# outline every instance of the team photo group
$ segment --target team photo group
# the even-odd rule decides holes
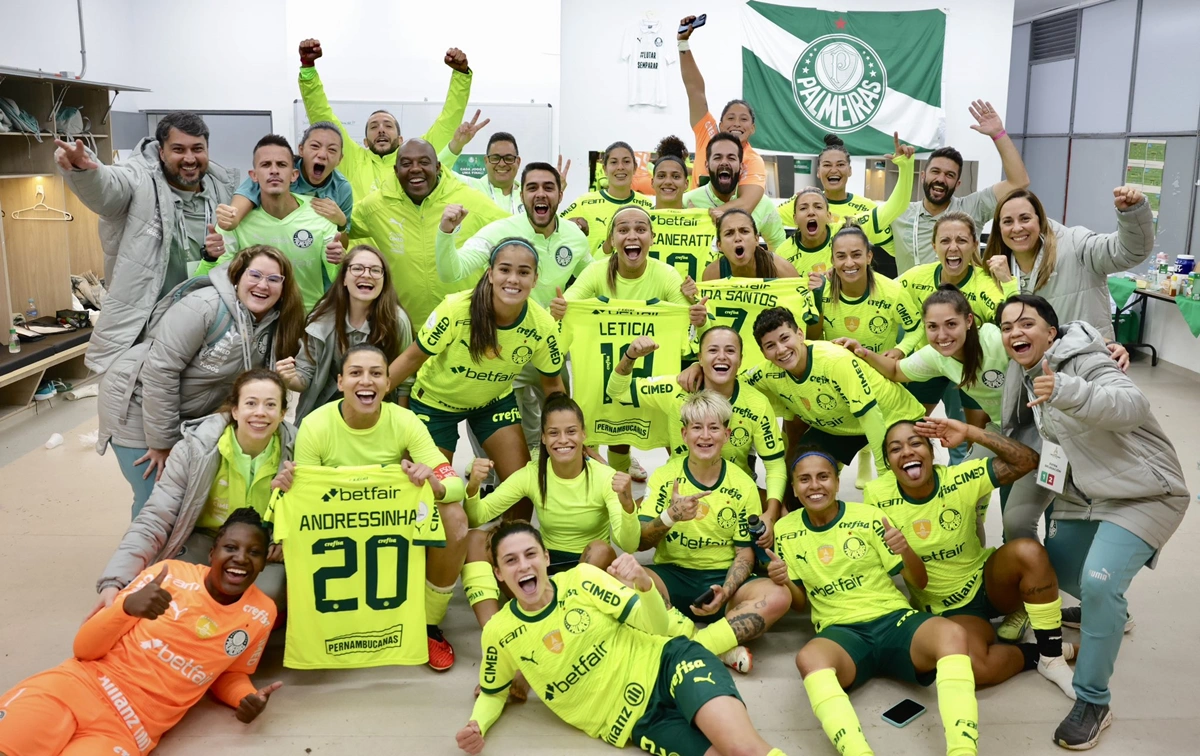
[[[772,665],[801,689],[829,740],[823,753],[874,754],[854,707],[855,690],[874,677],[933,687],[948,756],[983,752],[977,691],[1027,672],[1061,696],[1061,722],[1029,737],[1077,751],[1095,747],[1113,720],[1109,686],[1130,618],[1125,595],[1141,568],[1153,568],[1191,501],[1178,457],[1116,342],[1106,277],[1143,265],[1154,248],[1155,216],[1137,186],[1112,188],[1113,234],[1065,226],[1048,217],[1001,116],[987,99],[943,103],[1002,164],[1003,181],[968,192],[964,156],[914,116],[912,132],[858,130],[892,98],[877,53],[831,12],[810,32],[786,93],[799,112],[779,117],[769,77],[730,101],[710,99],[691,38],[720,32],[701,14],[666,23],[641,58],[672,56],[669,86],[686,97],[689,119],[654,145],[649,162],[617,132],[592,164],[525,159],[516,138],[482,108],[468,110],[474,70],[457,47],[416,75],[449,80],[443,110],[425,134],[402,133],[396,115],[380,109],[351,131],[338,119],[320,78],[321,41],[299,41],[298,91],[309,123],[299,142],[262,134],[247,175],[209,160],[209,126],[194,112],[169,112],[127,158],[107,166],[83,140],[58,140],[55,158],[68,189],[99,216],[108,293],[87,350],[87,366],[99,376],[99,453],[114,459],[131,491],[130,525],[101,573],[66,662],[22,680],[0,679],[0,756],[146,754],[208,693],[250,723],[290,690],[256,672],[265,655],[296,671],[411,665],[414,678],[453,668],[457,651],[479,667],[473,708],[465,721],[427,724],[466,754],[519,748],[518,728],[493,728],[509,708],[533,698],[589,737],[663,756],[781,756],[737,690]],[[759,147],[809,117],[826,124],[812,162],[815,184],[778,197]],[[895,182],[880,203],[849,191],[853,157],[869,148]],[[446,616],[470,606],[479,632],[442,632]],[[792,659],[754,655],[766,633],[785,637]],[[908,700],[883,716],[900,728],[925,710]],[[483,155],[481,176],[453,171],[467,147]],[[984,537],[989,508],[1004,536]]]

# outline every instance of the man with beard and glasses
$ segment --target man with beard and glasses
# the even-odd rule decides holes
[[[1029,178],[1017,147],[1007,135],[1002,120],[990,103],[977,99],[968,109],[977,123],[970,128],[992,138],[1000,156],[1005,180],[963,197],[953,196],[961,180],[963,161],[961,153],[952,147],[943,147],[932,152],[921,177],[923,199],[910,204],[909,209],[891,224],[895,245],[895,259],[898,272],[902,273],[916,265],[937,261],[933,246],[933,228],[935,219],[948,210],[962,211],[972,217],[980,228],[991,220],[998,200],[1014,190],[1029,187]]]
[[[136,341],[160,298],[188,278],[203,260],[206,237],[215,235],[214,226],[216,206],[230,201],[238,181],[237,171],[210,162],[208,154],[208,127],[199,115],[177,110],[160,119],[153,138],[145,137],[135,147],[130,158],[117,165],[104,165],[77,139],[73,145],[56,139],[55,159],[67,185],[85,206],[100,216],[99,231],[105,258],[105,277],[108,289],[103,318],[97,322],[85,360],[87,367],[101,374]]]
[[[493,249],[500,240],[516,237],[527,241],[539,255],[538,280],[529,298],[547,309],[556,295],[566,289],[570,280],[582,273],[592,261],[587,235],[574,223],[557,217],[562,195],[562,179],[559,171],[548,163],[534,162],[524,168],[519,185],[523,209],[519,214],[490,223],[456,249],[458,230],[469,212],[460,205],[447,205],[437,234],[436,255],[438,279],[447,284],[474,285],[488,265]],[[545,397],[539,373],[531,363],[527,363],[524,370],[512,383],[521,413],[523,430],[530,450],[538,448],[541,438],[541,412]],[[478,458],[486,456],[477,450]]]
[[[355,236],[369,237],[386,258],[401,302],[414,324],[422,324],[446,295],[472,286],[476,281],[439,282],[436,246],[439,227],[448,206],[457,205],[465,210],[461,238],[468,239],[489,223],[510,216],[495,205],[488,196],[450,177],[449,170],[438,161],[435,147],[429,141],[414,138],[405,142],[396,153],[394,177],[382,182],[379,188],[355,203],[352,220]]]
[[[383,109],[372,113],[367,121],[361,146],[341,123],[330,105],[314,63],[324,54],[318,39],[306,39],[299,45],[300,62],[299,85],[307,116],[311,123],[329,121],[336,124],[346,140],[341,171],[350,182],[355,200],[360,201],[387,182],[396,162],[396,157],[403,140],[396,117]],[[435,154],[449,143],[458,125],[463,119],[470,92],[472,77],[466,54],[457,48],[451,48],[446,53],[444,61],[453,71],[444,106],[437,119],[423,137],[434,145]]]
[[[489,196],[497,207],[512,215],[524,212],[521,184],[516,180],[520,174],[521,162],[515,136],[507,132],[495,132],[489,138],[486,146],[485,165],[486,174],[480,177],[470,176],[453,171],[450,176]],[[477,109],[471,121],[465,121],[458,127],[448,145],[439,152],[438,160],[447,165],[453,167],[464,149],[477,133],[490,123],[490,117],[479,122],[481,111]]]
[[[741,189],[738,183],[741,172],[744,147],[740,139],[732,133],[720,132],[711,138],[706,145],[706,168],[711,181],[684,194],[683,203],[685,208],[699,208],[708,209],[716,222],[723,210],[715,210],[736,201]],[[786,231],[772,201],[763,195],[750,212],[769,250],[773,251],[782,246],[786,240]]]

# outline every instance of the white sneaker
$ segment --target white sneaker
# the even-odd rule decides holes
[[[742,674],[748,674],[751,670],[753,666],[753,658],[752,653],[745,647],[740,645],[719,656],[722,662],[728,667]]]
[[[645,483],[648,478],[647,472],[636,458],[631,457],[630,462],[629,475],[634,482],[641,483]]]
[[[1068,698],[1076,701],[1076,694],[1073,688],[1073,671],[1067,663],[1067,648],[1069,644],[1064,644],[1064,655],[1059,657],[1049,657],[1041,656],[1038,661],[1037,670],[1042,676],[1054,683],[1061,689]]]

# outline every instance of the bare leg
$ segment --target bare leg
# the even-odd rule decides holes
[[[1019,646],[996,642],[995,632],[990,623],[980,617],[965,615],[959,615],[948,619],[966,631],[968,650],[977,687],[998,684],[1025,670],[1025,658]]]
[[[1025,603],[1036,604],[1051,603],[1059,598],[1057,577],[1044,547],[1034,539],[1020,538],[1007,543],[991,555],[984,567],[984,577],[989,599],[998,610],[1009,613],[1022,608]]]
[[[733,629],[739,644],[744,644],[760,636],[790,609],[791,597],[787,589],[768,580],[760,578],[751,580],[741,586],[729,603],[731,608],[727,610],[725,618]]]
[[[606,541],[602,540],[596,540],[589,543],[585,548],[579,560],[581,564],[585,563],[590,564],[602,570],[607,570],[616,558],[616,553],[612,546]]]
[[[765,756],[771,751],[771,747],[758,733],[751,721],[745,706],[740,700],[731,696],[722,696],[708,701],[697,711],[693,723],[713,744],[705,756]]]
[[[482,443],[484,449],[494,464],[494,468],[501,482],[525,466],[530,460],[529,450],[526,445],[523,431],[518,423],[498,430]],[[532,520],[533,506],[528,498],[524,498],[512,506],[504,515],[505,520],[517,519]]]

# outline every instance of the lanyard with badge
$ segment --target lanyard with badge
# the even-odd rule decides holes
[[[189,277],[193,277],[204,258],[205,240],[209,226],[213,224],[212,217],[212,209],[206,196],[204,202],[205,215],[204,228],[204,234],[199,241],[200,259],[191,260],[191,252],[186,243],[194,241],[187,232],[186,211],[181,208],[178,214],[181,245],[184,249],[187,260],[186,265]]]
[[[1042,438],[1042,445],[1036,481],[1038,485],[1057,493],[1063,493],[1066,481],[1069,474],[1069,462],[1064,450],[1060,445],[1047,439],[1043,431],[1042,416],[1042,404],[1032,407],[1035,423]],[[1025,384],[1027,391],[1032,395],[1029,384]]]
[[[1032,267],[1028,275],[1025,275],[1018,263],[1014,252],[1011,258],[1010,263],[1012,276],[1020,283],[1024,282],[1025,286],[1021,286],[1021,293],[1033,293],[1032,288],[1026,288],[1029,282],[1033,280],[1043,261],[1045,247],[1043,243],[1040,248],[1036,256]]]

